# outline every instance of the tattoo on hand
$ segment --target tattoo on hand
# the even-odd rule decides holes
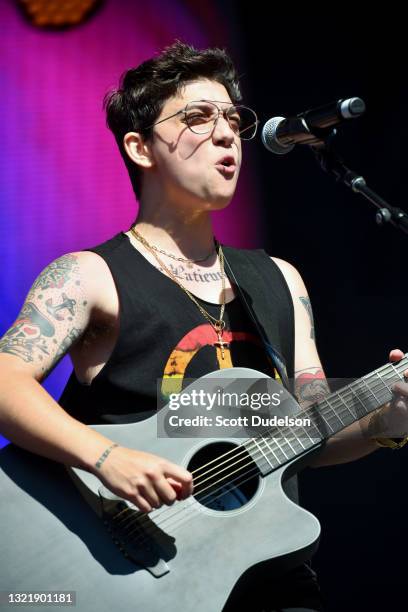
[[[319,368],[311,368],[300,373],[295,372],[295,394],[300,404],[307,403],[307,404],[316,402],[321,400],[329,394],[330,390],[323,371]]]
[[[308,297],[299,297],[300,300],[302,304],[303,304],[307,311],[310,319],[311,325],[311,330],[310,335],[311,339],[315,340],[315,332],[313,315],[310,300]]]

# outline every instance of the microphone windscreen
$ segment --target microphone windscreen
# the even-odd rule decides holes
[[[262,130],[261,136],[263,144],[270,152],[281,155],[288,153],[294,148],[295,144],[285,145],[280,143],[277,134],[277,127],[286,119],[283,117],[273,117],[266,122]]]

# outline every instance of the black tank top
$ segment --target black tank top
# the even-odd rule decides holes
[[[60,406],[77,419],[88,424],[135,422],[151,415],[158,405],[165,403],[168,393],[182,390],[185,379],[197,378],[212,371],[225,367],[240,366],[252,368],[276,378],[276,372],[264,349],[254,324],[247,313],[238,296],[226,305],[224,318],[226,325],[222,338],[230,345],[223,350],[216,345],[217,337],[213,328],[194,303],[176,283],[151,264],[131,243],[126,234],[120,233],[106,242],[91,249],[105,260],[110,269],[117,289],[120,306],[120,327],[117,341],[109,360],[89,385],[80,383],[73,372],[60,398]],[[222,247],[239,284],[256,310],[257,317],[273,347],[285,358],[289,376],[293,376],[294,348],[294,324],[292,300],[285,280],[278,267],[263,250],[247,250]],[[198,300],[211,315],[219,318],[220,306],[202,300]]]

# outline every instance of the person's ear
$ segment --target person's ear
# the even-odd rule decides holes
[[[123,139],[123,145],[127,154],[132,161],[143,168],[151,168],[154,164],[152,153],[148,143],[139,132],[127,132]]]

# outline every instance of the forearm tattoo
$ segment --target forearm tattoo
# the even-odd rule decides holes
[[[314,340],[315,338],[315,332],[313,315],[310,300],[308,297],[299,297],[300,300],[306,309],[310,319],[311,325],[310,338]]]
[[[313,367],[295,372],[295,394],[299,403],[302,407],[321,400],[330,393],[329,387],[323,371],[318,367]]]
[[[70,281],[77,289],[80,296],[80,283],[76,256],[70,254],[61,257],[46,267],[36,280],[31,288],[26,301],[15,322],[0,340],[0,352],[11,354],[20,357],[24,362],[44,361],[44,356],[48,356],[47,367],[40,368],[44,376],[54,366],[81,334],[82,330],[74,325],[74,321],[78,307],[78,299],[74,299],[63,292],[56,294],[55,289],[60,289]],[[48,297],[49,290],[53,290],[52,297]],[[85,306],[86,302],[82,301],[80,305]]]

